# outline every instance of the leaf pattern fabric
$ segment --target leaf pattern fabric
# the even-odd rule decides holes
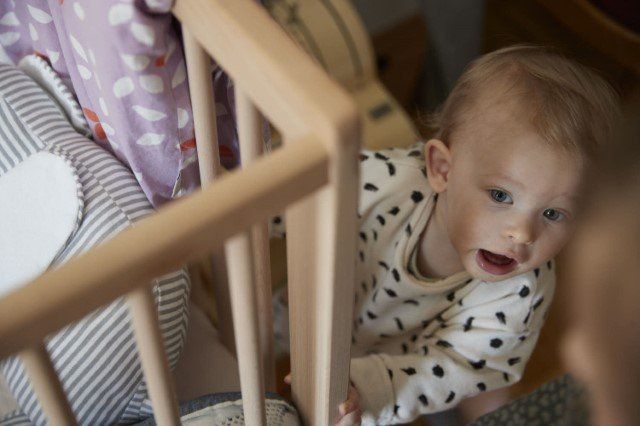
[[[156,207],[199,186],[199,176],[194,132],[186,69],[179,31],[170,12],[172,0],[102,0],[1,0],[0,5],[0,62],[16,64],[24,57],[35,53],[46,60],[77,97],[92,131],[93,138],[97,144],[111,152],[132,170],[149,200]],[[227,169],[237,165],[239,157],[233,91],[233,85],[220,68],[214,67],[213,76],[221,161]]]

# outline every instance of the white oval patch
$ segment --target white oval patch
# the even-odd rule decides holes
[[[134,83],[130,77],[122,77],[115,82],[113,86],[114,95],[118,98],[121,98],[128,95],[133,92],[134,88]]]

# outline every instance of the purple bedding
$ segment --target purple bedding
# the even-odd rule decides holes
[[[179,35],[170,12],[172,0],[0,0],[0,61],[16,63],[23,57],[34,53],[46,59],[76,95],[91,129],[96,143],[112,152],[133,171],[150,201],[156,207],[176,196],[189,192],[199,185],[192,115],[184,59]],[[218,67],[214,75],[221,160],[228,169],[239,161],[232,85]]]

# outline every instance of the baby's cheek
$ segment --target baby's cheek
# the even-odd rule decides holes
[[[483,215],[473,214],[471,209],[465,208],[460,208],[454,215],[454,224],[452,232],[450,236],[455,247],[460,251],[464,251],[475,248],[485,240],[488,229],[487,222]]]

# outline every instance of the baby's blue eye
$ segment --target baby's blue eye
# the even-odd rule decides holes
[[[558,221],[562,219],[563,215],[562,213],[554,209],[547,209],[543,212],[543,216],[548,219],[552,221]]]
[[[506,203],[511,204],[513,201],[510,195],[508,194],[504,191],[496,189],[489,190],[491,198],[495,201],[499,203]]]

